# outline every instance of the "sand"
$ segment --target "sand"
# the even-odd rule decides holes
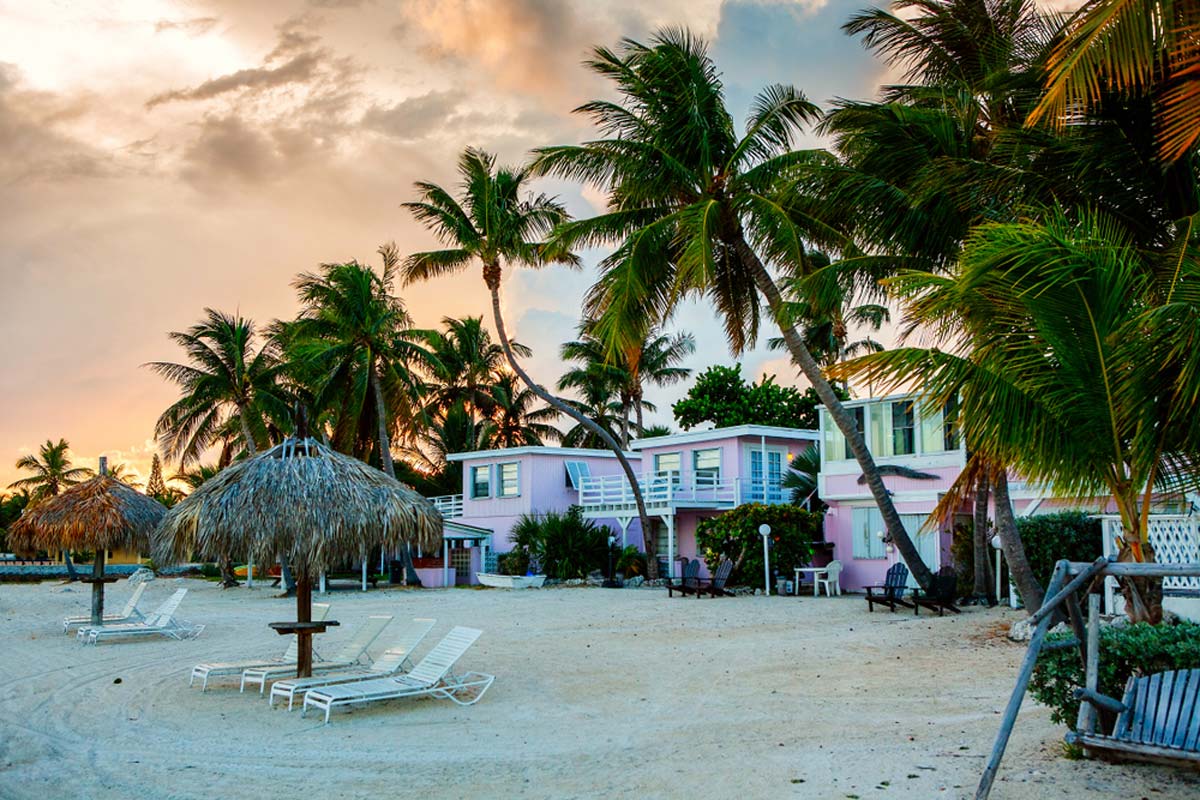
[[[87,612],[87,587],[0,584],[0,798],[233,798],[390,796],[412,789],[424,798],[529,798],[640,797],[958,798],[971,797],[1024,649],[996,635],[1016,614],[1006,610],[969,610],[958,618],[868,612],[860,597],[668,599],[665,591],[596,589],[335,591],[326,597],[345,627],[318,640],[330,651],[357,620],[371,613],[435,617],[438,622],[425,647],[456,623],[478,627],[486,632],[459,665],[499,676],[483,701],[465,709],[443,701],[410,699],[334,715],[330,725],[276,708],[226,682],[203,694],[187,685],[190,666],[199,661],[277,655],[286,644],[265,623],[292,618],[295,605],[266,588],[228,590],[199,580],[165,579],[150,584],[146,600],[154,605],[180,584],[190,588],[180,616],[209,626],[192,641],[147,640],[85,648],[58,631],[61,616]],[[1047,710],[1027,700],[993,798],[1200,798],[1200,777],[1157,766],[1114,766],[1062,758],[1060,728],[1051,724]],[[127,588],[120,582],[111,590],[111,606],[123,602]]]

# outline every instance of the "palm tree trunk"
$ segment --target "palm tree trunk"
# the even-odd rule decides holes
[[[63,550],[63,556],[65,565],[68,572],[69,580],[71,582],[75,582],[79,580],[79,577],[74,567],[69,550]]]
[[[751,267],[758,290],[765,298],[794,361],[808,379],[833,420],[842,433],[862,472],[883,519],[889,537],[920,586],[927,591],[932,589],[933,575],[922,559],[905,529],[862,434],[858,430],[853,417],[848,413],[794,326],[783,322],[786,317],[784,300],[768,271],[740,233],[736,238],[736,247],[740,258]]]
[[[377,370],[373,362],[370,371],[370,382],[374,399],[378,421],[379,431],[378,438],[380,450],[382,469],[390,477],[395,477],[394,465],[390,449],[390,438],[387,431],[388,419],[386,402],[381,388]]]
[[[653,548],[654,544],[652,531],[638,479],[618,442],[602,427],[574,408],[548,392],[535,382],[519,363],[515,357],[504,325],[499,291],[500,285],[500,264],[484,264],[484,278],[491,295],[494,322],[501,345],[510,366],[534,394],[561,413],[573,419],[600,439],[615,455],[628,481],[636,503],[647,559],[648,578],[655,580],[658,576],[657,560]]]
[[[621,426],[620,432],[621,436],[621,448],[627,451],[629,446],[630,413],[630,404],[622,397]]]
[[[639,438],[643,437],[645,432],[644,417],[644,411],[642,401],[642,395],[640,391],[635,398],[634,404],[636,416],[636,430]]]
[[[1044,589],[1034,574],[1026,556],[1013,513],[1008,487],[1007,470],[1001,466],[994,474],[993,497],[997,529],[1011,578],[1020,594],[1028,613],[1033,614],[1040,608],[1044,600]]]
[[[974,499],[973,550],[974,595],[978,598],[986,598],[989,605],[993,605],[997,602],[994,593],[994,579],[991,574],[989,554],[988,519],[987,509],[990,493],[989,479],[986,472],[979,476]]]

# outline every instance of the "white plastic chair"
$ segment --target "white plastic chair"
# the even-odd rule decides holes
[[[824,578],[817,578],[815,581],[815,594],[819,595],[821,587],[824,586],[827,596],[841,595],[840,580],[840,574],[843,565],[840,561],[834,560],[827,565]]]

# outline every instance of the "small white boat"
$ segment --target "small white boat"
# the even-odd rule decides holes
[[[542,588],[547,575],[529,575],[521,576],[479,572],[477,576],[481,584],[489,587],[518,589],[525,588]]]

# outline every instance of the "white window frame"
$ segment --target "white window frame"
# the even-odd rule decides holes
[[[469,486],[469,495],[470,499],[488,499],[492,497],[492,470],[491,465],[486,464],[484,465],[474,465],[469,468],[468,480]],[[476,490],[477,489],[476,474],[478,470],[482,470],[486,476],[486,488],[484,494],[478,494]]]
[[[513,498],[521,496],[521,462],[516,461],[498,463],[495,470],[496,486],[496,497],[501,498]],[[506,493],[503,474],[504,468],[510,466],[515,467],[516,474],[513,493]]]
[[[707,487],[715,486],[721,482],[723,473],[723,448],[718,447],[696,449],[691,451],[692,471],[693,484],[698,486],[702,484]],[[703,482],[697,464],[698,457],[702,454],[715,453],[717,454],[717,462],[715,467],[705,467]],[[712,473],[715,468],[715,474]]]
[[[580,490],[584,479],[590,478],[590,466],[588,462],[584,461],[565,461],[564,464],[567,480],[567,487]]]
[[[682,459],[682,451],[670,451],[672,452],[655,453],[652,460],[654,475],[655,479],[661,479],[665,473],[670,475],[670,480],[672,484],[677,485],[680,483],[683,460]],[[659,459],[664,456],[675,456],[678,462],[678,467],[673,470],[663,470],[658,467]]]

